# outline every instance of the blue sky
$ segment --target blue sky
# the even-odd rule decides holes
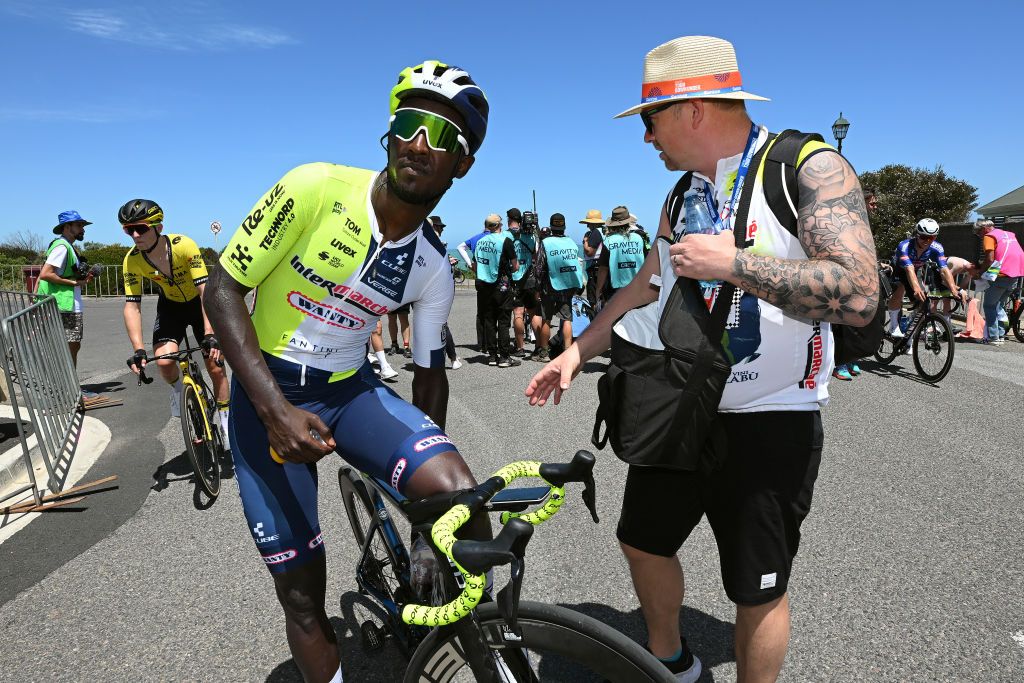
[[[166,231],[188,233],[204,245],[217,246],[208,228],[212,219],[224,224],[220,247],[265,189],[294,165],[317,160],[379,169],[385,160],[377,138],[386,131],[388,92],[401,68],[433,57],[465,67],[483,87],[491,104],[491,125],[473,171],[453,187],[437,209],[449,225],[445,236],[452,245],[480,229],[485,214],[530,205],[533,189],[543,225],[558,210],[573,224],[591,207],[607,212],[623,202],[650,227],[674,179],[643,139],[639,117],[613,121],[612,116],[638,101],[644,54],[661,42],[686,34],[718,35],[735,43],[746,89],[773,100],[749,105],[752,118],[774,130],[790,127],[821,132],[831,142],[830,126],[841,111],[852,123],[843,151],[860,172],[895,162],[945,170],[976,185],[983,204],[1023,184],[1020,122],[1024,107],[1024,79],[1018,47],[1024,16],[1021,2],[725,2],[717,5],[649,0],[643,3],[517,2],[508,3],[206,2],[0,0],[0,167],[0,203],[5,209],[0,238],[21,230],[48,234],[59,211],[74,207],[93,222],[87,240],[129,243],[116,222],[117,207],[134,196],[156,199],[166,211]]]

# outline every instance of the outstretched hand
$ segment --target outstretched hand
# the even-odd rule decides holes
[[[581,370],[581,362],[577,345],[573,344],[557,358],[546,364],[531,380],[525,392],[530,404],[542,406],[546,404],[550,396],[554,393],[554,405],[559,404],[563,393],[568,390],[572,380]]]

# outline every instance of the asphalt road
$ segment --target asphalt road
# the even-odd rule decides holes
[[[792,639],[781,681],[1019,681],[1024,679],[1024,541],[1021,407],[1024,383],[1024,345],[1011,341],[1000,349],[958,345],[953,371],[939,387],[918,382],[908,357],[897,360],[895,371],[864,363],[865,374],[852,383],[833,382],[833,400],[824,412],[827,447],[791,583]],[[120,488],[91,497],[80,509],[41,517],[0,547],[0,681],[163,680],[297,681],[271,582],[250,540],[232,479],[217,502],[205,510],[188,479],[179,423],[168,418],[166,393],[158,383],[139,389],[123,367],[129,350],[120,317],[120,301],[88,302],[81,379],[125,399],[125,406],[90,412],[108,425],[115,438],[87,477],[118,473]],[[468,365],[450,374],[449,432],[480,479],[514,458],[564,459],[589,443],[601,360],[588,364],[561,406],[529,409],[521,393],[537,364],[507,369],[489,368],[466,344],[474,341],[472,292],[458,295],[450,325]],[[643,641],[643,620],[614,534],[625,468],[608,451],[600,453],[597,472],[600,525],[593,525],[575,490],[560,515],[537,531],[530,545],[524,597],[578,608]],[[347,681],[398,681],[405,663],[394,647],[370,654],[361,651],[357,626],[372,610],[354,591],[355,551],[335,483],[338,459],[321,461],[321,519],[329,557],[328,609],[338,633]],[[682,624],[692,648],[705,663],[704,681],[735,679],[732,651],[734,610],[720,585],[716,546],[705,522],[681,550],[688,585]],[[404,364],[397,390],[409,397],[412,367]],[[165,486],[153,478],[162,462],[171,473]]]

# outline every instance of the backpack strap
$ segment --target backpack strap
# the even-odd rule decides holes
[[[809,158],[819,152],[834,149],[817,133],[804,133],[788,128],[779,134],[767,152],[762,169],[764,193],[768,204],[776,218],[785,229],[796,237],[797,228],[799,197],[797,175],[802,164]]]
[[[675,186],[666,201],[665,208],[665,212],[668,216],[670,232],[674,230],[684,206],[684,198],[685,192],[689,190],[692,183],[693,171],[686,171]]]

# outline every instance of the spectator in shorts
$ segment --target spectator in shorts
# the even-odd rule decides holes
[[[563,339],[563,348],[568,348],[572,343],[572,297],[583,290],[583,270],[580,259],[579,248],[575,242],[565,236],[565,218],[560,212],[551,215],[549,230],[551,235],[542,240],[537,256],[537,273],[541,298],[541,326],[537,347],[530,359],[544,363],[550,360],[549,344],[552,318],[557,317],[560,322]]]
[[[85,238],[85,226],[92,223],[83,219],[77,211],[72,210],[59,213],[58,223],[52,230],[57,237],[50,243],[46,253],[46,259],[38,279],[36,294],[54,296],[60,313],[73,364],[77,368],[77,356],[80,349],[84,325],[81,285],[91,282],[95,276],[91,271],[86,274],[81,273],[82,258],[72,244]]]
[[[527,314],[532,314],[536,308],[536,281],[532,273],[532,267],[537,247],[536,236],[523,232],[522,225],[522,214],[518,208],[511,208],[507,213],[509,233],[512,240],[519,266],[512,274],[513,295],[512,302],[512,317],[515,348],[510,355],[517,358],[525,358],[526,354],[524,349],[527,328],[526,319]]]
[[[984,257],[975,271],[981,278],[988,281],[990,286],[984,291],[983,306],[986,328],[986,343],[993,345],[1003,345],[1005,332],[999,322],[1002,297],[1017,283],[1017,279],[1024,274],[1024,252],[1014,233],[996,228],[993,221],[989,219],[981,219],[975,222],[974,232],[982,238],[983,244],[982,249]]]
[[[447,323],[443,327],[442,333],[445,335],[445,353],[451,364],[451,370],[461,369],[462,363],[457,354],[454,340],[450,328]],[[440,216],[432,215],[429,219],[439,239],[442,237],[443,230],[446,226]],[[454,277],[454,268],[457,266],[458,260],[449,254],[448,258]],[[441,240],[444,248],[447,254],[447,242]]]

